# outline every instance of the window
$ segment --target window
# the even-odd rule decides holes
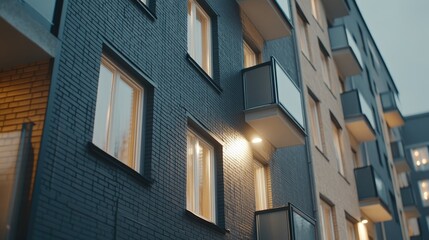
[[[211,35],[211,26],[210,17],[197,2],[196,0],[188,0],[188,30],[187,34],[188,38],[188,53],[201,68],[210,76],[212,76],[212,55],[211,48],[212,50]]]
[[[300,44],[301,50],[306,57],[310,60],[311,60],[310,49],[310,47],[308,35],[308,24],[306,20],[299,14],[298,15],[298,31]]]
[[[258,57],[256,53],[250,46],[246,41],[243,41],[244,59],[244,68],[252,67],[253,66],[257,65],[258,61]]]
[[[339,170],[340,174],[344,175],[343,157],[342,144],[341,146],[342,139],[341,134],[342,136],[342,130],[338,127],[336,123],[332,121],[333,142],[334,144],[333,143],[335,153],[335,157],[337,162],[338,172]]]
[[[423,181],[418,181],[422,203],[423,206],[429,206],[429,180],[421,180]]]
[[[410,218],[407,220],[408,224],[408,232],[410,237],[415,236],[419,236],[420,234],[420,232],[418,220],[417,218]]]
[[[309,108],[310,116],[310,120],[312,136],[313,141],[316,147],[320,148],[322,151],[322,143],[320,130],[319,117],[319,105],[317,101],[311,96],[309,96],[309,104],[310,110]]]
[[[93,141],[94,144],[122,162],[137,171],[140,171],[140,150],[142,117],[144,89],[135,82],[120,69],[107,59],[103,57],[101,62],[98,86],[96,107],[94,124]]]
[[[355,226],[353,223],[348,220],[346,220],[347,222],[347,240],[355,240],[357,239],[356,235]]]
[[[258,160],[254,160],[255,188],[255,202],[256,210],[264,210],[268,208],[269,206],[269,186],[268,188],[269,180],[268,175],[269,173],[268,166],[264,165],[260,162]]]
[[[353,149],[351,149],[352,153],[353,163],[354,168],[358,168],[360,167],[359,158],[357,151],[356,151]]]
[[[335,239],[334,230],[332,207],[322,200],[320,200],[321,223],[323,239],[326,240],[331,240]]]
[[[188,210],[204,219],[214,223],[216,222],[216,212],[215,189],[214,148],[191,130],[188,130],[187,137],[187,182],[186,186],[187,206]]]
[[[417,171],[424,171],[429,170],[429,164],[428,160],[429,158],[428,149],[425,145],[425,147],[422,147],[411,149],[411,153],[414,165],[414,167],[416,170]]]
[[[330,80],[329,60],[329,58],[327,54],[322,50],[320,51],[321,63],[321,68],[323,80],[329,88],[331,87]]]
[[[408,178],[406,172],[400,172],[402,173],[398,173],[398,183],[400,188],[404,188],[409,186]]]

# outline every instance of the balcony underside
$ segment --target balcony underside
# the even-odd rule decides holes
[[[375,134],[371,126],[364,116],[359,117],[347,119],[346,120],[346,126],[349,131],[355,138],[358,142],[362,142],[371,141],[375,140]]]
[[[355,55],[350,47],[345,47],[347,48],[337,49],[333,49],[332,51],[333,57],[336,63],[338,69],[344,77],[346,77],[356,75],[361,73],[362,69],[357,57]]]
[[[292,27],[289,22],[286,18],[284,13],[279,9],[275,1],[271,0],[237,0],[238,3],[243,11],[257,29],[262,36],[266,40],[272,40],[284,37],[290,36]]]
[[[348,8],[346,4],[345,0],[323,0],[323,2],[325,9],[327,18],[331,21],[337,18],[345,16],[349,14]]]
[[[268,106],[260,107],[248,110],[245,111],[245,118],[246,122],[256,130],[262,137],[266,139],[277,148],[293,146],[300,145],[304,145],[304,135],[303,131],[298,128],[296,123],[288,117],[278,105],[274,104]]]
[[[371,199],[367,199],[362,201],[361,199],[360,203],[360,207],[361,211],[365,213],[373,222],[381,222],[388,221],[392,219],[392,216],[387,208],[385,208],[383,204],[380,200],[379,198],[375,198]]]
[[[386,121],[390,128],[393,128],[401,126],[405,123],[401,113],[400,114],[399,110],[394,110],[390,111],[385,111],[384,113],[384,117]]]

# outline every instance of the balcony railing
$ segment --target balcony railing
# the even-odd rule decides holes
[[[0,222],[1,226],[0,233],[0,239],[24,239],[26,230],[26,220],[28,216],[30,205],[29,199],[31,181],[33,166],[33,151],[31,143],[32,127],[33,123],[24,123],[21,131],[0,133],[0,157],[1,161],[0,171],[0,175],[3,179],[0,183],[0,188],[2,192],[0,196],[0,204],[2,211],[0,211]]]
[[[406,160],[404,151],[402,141],[398,140],[390,143],[391,148],[392,156],[395,166],[397,173],[406,172],[410,170],[410,166],[408,164],[407,160]]]
[[[280,38],[290,36],[292,27],[291,22],[291,17],[290,4],[289,0],[237,0],[239,5],[242,10],[265,40],[271,40]]]
[[[312,240],[316,239],[316,233],[315,220],[305,214],[294,206],[290,204],[287,206],[278,208],[259,211],[255,212],[257,240],[271,240],[275,239],[296,240],[306,239],[307,240]]]
[[[392,92],[385,92],[380,95],[381,97],[382,106],[383,106],[384,117],[388,125],[392,128],[402,126],[404,123],[404,119],[401,112],[398,107],[396,101],[396,95]]]
[[[411,186],[407,186],[409,187],[401,188],[401,194],[402,202],[404,209],[405,215],[406,213],[407,218],[412,218],[419,217],[420,215],[417,206],[417,204],[413,189],[412,190]]]
[[[388,192],[381,178],[377,174],[374,170],[372,166],[368,166],[355,169],[355,174],[356,184],[358,192],[359,201],[361,210],[374,222],[379,222],[391,220],[392,216],[390,212],[390,208],[388,206]]]
[[[356,139],[359,142],[371,141],[375,139],[375,125],[373,111],[358,90],[352,90],[341,94],[341,98],[344,117],[346,121],[346,127],[352,134]]]
[[[259,134],[270,142],[276,147],[284,147],[304,144],[304,122],[301,91],[276,60],[272,56],[271,61],[249,68],[244,69],[242,73],[244,90],[245,116],[246,122],[256,130]]]
[[[346,77],[359,74],[362,70],[363,63],[360,51],[356,43],[351,34],[348,30],[343,24],[339,26],[334,26],[329,29],[329,33],[333,57],[339,70],[345,78]]]

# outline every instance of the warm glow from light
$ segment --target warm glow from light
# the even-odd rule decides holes
[[[368,222],[368,220],[367,219],[363,219],[361,222],[363,223],[361,224],[367,224]]]
[[[361,222],[360,221],[357,225],[358,231],[358,235],[357,239],[362,240],[366,240],[370,239],[368,237],[368,233],[366,227],[366,225]]]
[[[421,165],[420,161],[416,161],[416,165],[419,166]]]
[[[258,143],[262,142],[262,139],[258,137],[256,137],[252,139],[252,143]]]
[[[427,164],[427,159],[425,158],[423,158],[422,161],[423,164]]]
[[[424,199],[427,200],[429,199],[429,194],[426,190],[426,192],[424,192]]]
[[[414,151],[414,156],[417,157],[419,156],[419,152],[418,151]]]
[[[426,186],[426,182],[423,182],[422,185],[423,188],[427,187]]]

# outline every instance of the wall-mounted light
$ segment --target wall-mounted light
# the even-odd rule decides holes
[[[253,143],[258,143],[262,142],[262,139],[259,137],[255,137],[250,141]]]
[[[368,222],[368,220],[366,219],[362,219],[361,222],[363,224],[367,224]]]

